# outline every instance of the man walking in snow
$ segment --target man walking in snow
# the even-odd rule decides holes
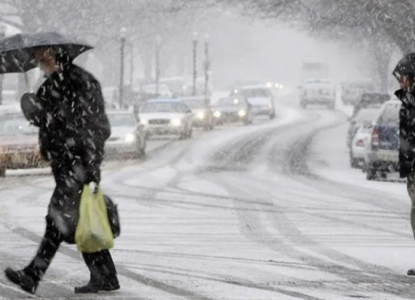
[[[103,99],[98,81],[89,73],[77,66],[58,48],[38,48],[36,52],[36,59],[47,78],[36,94],[36,107],[40,108],[35,117],[30,115],[26,110],[25,114],[35,126],[39,127],[39,143],[42,156],[50,162],[56,183],[56,187],[49,205],[46,220],[46,232],[35,257],[24,269],[16,271],[10,268],[5,271],[7,278],[28,292],[35,293],[38,284],[44,275],[59,247],[62,242],[74,243],[76,227],[78,221],[81,192],[85,184],[93,183],[100,184],[100,167],[103,157],[105,140],[110,136],[110,126],[105,112]],[[95,293],[101,291],[112,291],[120,288],[114,263],[108,249],[95,253],[83,253],[83,257],[90,271],[90,280],[88,284],[82,287],[75,288],[75,293]]]

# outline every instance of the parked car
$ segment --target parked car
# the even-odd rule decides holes
[[[217,125],[222,125],[226,123],[232,123],[241,122],[245,125],[252,124],[253,116],[251,110],[251,106],[248,102],[245,97],[236,95],[229,97],[220,99],[217,103],[215,107],[214,117],[215,117]]]
[[[352,140],[354,139],[355,135],[365,122],[370,122],[370,123],[375,120],[380,110],[381,106],[382,105],[376,105],[365,108],[363,108],[357,112],[357,114],[350,118],[350,123],[347,134],[347,145],[351,150],[352,144]]]
[[[189,107],[185,105],[182,101],[174,99],[155,99],[149,101],[141,106],[139,110],[139,116],[142,124],[144,125],[146,133],[151,136],[164,135],[178,135],[182,139],[189,138],[192,136],[193,128],[193,114]]]
[[[347,105],[356,105],[361,100],[362,96],[364,93],[373,92],[375,89],[373,82],[372,82],[368,80],[362,80],[358,81],[354,81],[342,83],[341,88],[342,88],[342,92],[341,97],[343,103]]]
[[[381,93],[364,93],[361,98],[359,102],[355,105],[353,113],[353,116],[357,114],[359,110],[372,107],[379,107],[383,105],[383,104],[391,99],[391,97],[389,94]]]
[[[307,108],[307,106],[311,104],[314,105],[325,105],[328,109],[334,110],[335,108],[336,94],[335,87],[329,80],[325,79],[308,79],[302,87],[301,86],[300,104],[302,108]]]
[[[111,127],[111,136],[107,141],[105,147],[106,156],[115,157],[127,157],[125,156],[139,157],[145,154],[147,137],[143,126],[140,122],[137,115],[132,112],[124,111],[108,111],[108,116]]]
[[[29,122],[24,117],[21,112],[2,112],[0,114],[0,177],[4,177],[6,173],[6,169],[25,169],[43,167],[47,166],[47,162],[42,159],[39,151],[38,136],[38,128],[31,126]]]
[[[350,152],[350,166],[353,168],[358,168],[364,171],[366,170],[365,163],[365,157],[368,146],[370,142],[371,136],[372,131],[373,121],[364,121],[362,125],[360,126],[353,139],[351,143]]]
[[[365,157],[365,161],[367,176],[367,180],[374,180],[380,177],[383,178],[387,178],[387,174],[390,172],[398,171],[399,163],[399,113],[401,106],[401,102],[397,100],[390,100],[383,105],[379,115],[372,127],[371,134],[371,139]]]
[[[214,113],[212,108],[209,104],[211,99],[207,99],[203,96],[196,96],[194,97],[184,97],[179,99],[184,103],[192,110],[193,114],[193,126],[202,128],[206,130],[212,130],[215,126],[215,120],[213,114]]]
[[[271,119],[275,119],[274,93],[272,87],[272,86],[267,85],[255,85],[251,86],[245,86],[241,88],[236,90],[237,94],[242,95],[248,102],[250,106],[250,111],[253,116],[267,116]]]

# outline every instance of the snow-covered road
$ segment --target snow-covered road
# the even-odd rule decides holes
[[[297,100],[286,96],[284,104],[278,104],[278,117],[274,122],[260,121],[250,127],[232,126],[205,133],[199,131],[192,140],[153,143],[146,159],[139,161],[108,163],[104,175],[103,186],[119,205],[122,222],[122,236],[117,240],[113,255],[119,272],[122,289],[117,293],[74,297],[73,287],[88,280],[88,273],[80,255],[73,246],[63,246],[34,298],[7,283],[0,273],[0,298],[77,299],[267,299],[272,300],[301,299],[305,300],[366,298],[371,299],[413,299],[415,292],[414,280],[405,276],[406,269],[415,265],[411,264],[415,246],[408,221],[409,201],[402,183],[366,182],[363,173],[347,168],[348,156],[345,143],[346,117],[342,112],[313,109],[304,111],[286,103]],[[44,217],[53,186],[52,177],[25,177],[0,180],[0,237],[1,269],[7,266],[22,267],[33,255],[44,229]]]

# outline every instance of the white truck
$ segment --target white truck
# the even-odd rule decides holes
[[[329,70],[327,65],[323,63],[317,62],[303,62],[301,70],[301,85],[305,84],[307,80],[314,79],[328,79],[329,77]]]
[[[328,79],[328,68],[326,64],[322,63],[312,63],[303,63],[301,74],[300,97],[300,105],[304,108],[311,104],[315,104],[327,106],[330,109],[334,109],[336,96],[335,87]]]

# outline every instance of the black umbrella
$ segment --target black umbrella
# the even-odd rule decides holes
[[[56,51],[72,60],[84,52],[94,48],[78,40],[69,39],[57,33],[51,32],[46,33],[26,34],[18,34],[4,39],[0,41],[0,74],[11,73],[19,73],[28,71],[34,68],[38,65],[34,55],[37,48],[46,47],[51,47]]]

